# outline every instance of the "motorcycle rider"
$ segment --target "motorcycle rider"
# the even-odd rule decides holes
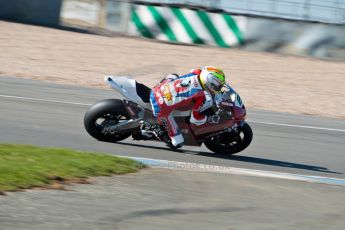
[[[192,110],[190,120],[191,123],[198,126],[206,123],[207,117],[201,114],[202,111],[213,106],[216,101],[215,99],[219,98],[221,90],[225,83],[225,76],[223,70],[210,66],[206,66],[201,69],[194,69],[188,74],[181,76],[174,74],[170,74],[151,90],[150,100],[154,115],[158,120],[158,122],[166,128],[172,144],[174,148],[179,148],[183,146],[184,140],[183,136],[177,124],[172,115],[173,110]]]

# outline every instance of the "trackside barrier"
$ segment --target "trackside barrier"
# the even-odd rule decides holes
[[[246,24],[246,18],[242,16],[235,16],[225,13],[213,13],[198,9],[199,10],[194,10],[186,8],[176,7],[146,5],[136,4],[132,4],[130,12],[130,19],[128,31],[129,35],[141,36],[175,43],[194,44],[200,44],[215,45],[221,47],[231,47],[243,44],[244,40]]]
[[[275,18],[235,15],[223,12],[209,12],[214,9],[194,8],[197,6],[173,5],[155,5],[151,3],[123,0],[22,0],[18,4],[13,1],[0,0],[0,19],[10,20],[56,27],[65,26],[109,35],[113,34],[124,34],[150,38],[180,44],[204,44],[227,48],[228,47],[241,46],[242,49],[254,51],[264,51],[287,54],[310,56],[345,61],[345,24],[338,25],[288,20],[284,20]]]

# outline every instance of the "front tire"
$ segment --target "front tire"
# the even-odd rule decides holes
[[[226,154],[231,155],[242,151],[246,148],[248,147],[251,142],[253,137],[253,133],[251,127],[246,123],[242,124],[244,125],[238,127],[238,132],[226,133],[220,135],[209,139],[204,141],[204,143],[207,148],[215,153],[222,154]]]
[[[93,137],[98,140],[108,142],[115,142],[123,140],[127,138],[132,134],[133,130],[124,131],[113,133],[106,132],[107,126],[115,125],[123,121],[129,120],[130,118],[126,110],[122,101],[117,99],[107,99],[98,102],[90,107],[86,113],[84,117],[84,126],[87,132]]]

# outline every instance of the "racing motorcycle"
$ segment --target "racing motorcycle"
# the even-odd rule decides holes
[[[174,148],[171,143],[164,125],[160,125],[153,115],[150,100],[150,95],[151,89],[143,84],[139,83],[135,80],[127,77],[121,77],[107,76],[104,81],[125,98],[123,99],[108,99],[102,100],[92,105],[85,114],[84,121],[84,125],[86,130],[91,136],[100,141],[109,142],[117,142],[132,136],[134,140],[152,140],[165,142],[169,147]],[[245,120],[246,118],[246,109],[240,97],[230,85],[226,84],[223,88],[220,100],[217,104],[217,108],[212,107],[200,112],[208,116],[205,124],[197,126],[189,122],[191,111],[173,111],[173,115],[185,139],[185,145],[190,146],[200,146],[204,143],[207,148],[215,153],[224,154],[235,154],[247,148],[251,142],[253,137],[252,129]]]

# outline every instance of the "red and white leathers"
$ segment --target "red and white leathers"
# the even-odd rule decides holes
[[[206,116],[200,114],[201,111],[212,106],[213,102],[212,96],[203,89],[199,81],[200,69],[194,69],[191,73],[178,77],[175,75],[170,75],[168,76],[152,89],[150,99],[154,115],[158,118],[158,122],[166,127],[171,141],[174,146],[182,145],[184,140],[179,128],[171,114],[173,110],[179,110],[181,111],[192,110],[191,115],[190,122],[196,125],[201,125],[205,123],[207,118]]]

